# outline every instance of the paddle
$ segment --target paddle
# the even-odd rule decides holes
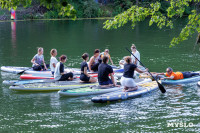
[[[26,69],[16,74],[22,74],[26,71],[32,69],[32,67],[27,69]]]
[[[164,93],[166,92],[165,87],[164,89],[163,85],[160,84],[157,80],[158,79],[155,79],[151,73],[150,73],[148,69],[148,72],[151,76],[157,83],[161,92]],[[126,47],[126,50],[130,52],[131,54],[132,55],[136,58],[144,68],[146,68],[142,63],[140,60],[138,60],[136,56],[134,56],[130,50]]]

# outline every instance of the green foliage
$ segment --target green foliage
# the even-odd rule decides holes
[[[122,12],[125,11],[130,8],[133,4],[131,1],[132,0],[115,0],[114,3],[113,8],[114,6],[114,10],[112,15],[115,15],[113,16],[117,15]]]
[[[76,19],[76,12],[72,5],[68,3],[68,0],[40,0],[40,4],[46,7],[46,8],[56,10],[58,13],[58,15],[63,16],[72,17],[70,18]],[[17,6],[21,5],[25,7],[27,7],[31,5],[32,1],[33,0],[0,0],[0,4],[1,8],[5,8],[10,10],[12,8],[16,10],[17,8]]]
[[[94,2],[96,1],[93,0],[76,0],[78,1],[73,2],[75,1],[72,1],[72,5],[74,5],[75,10],[76,8],[77,13],[77,17],[80,18],[92,18],[101,16],[103,13],[103,12],[100,8],[98,4]]]
[[[62,16],[59,16],[57,11],[49,11],[45,13],[44,16],[46,19],[56,18],[60,18]]]
[[[173,28],[173,21],[172,21],[174,17],[182,17],[185,13],[190,13],[190,9],[189,5],[192,0],[170,0],[170,3],[164,5],[163,2],[159,2],[151,3],[150,6],[146,7],[140,7],[135,5],[130,8],[122,13],[116,16],[115,16],[113,20],[107,20],[104,24],[104,28],[109,30],[110,29],[116,29],[123,26],[129,22],[129,21],[132,22],[132,26],[133,30],[135,26],[138,22],[145,20],[145,18],[150,17],[149,26],[150,26],[155,23],[160,29],[164,27],[168,27]],[[196,32],[200,33],[200,15],[195,11],[197,10],[193,10],[191,14],[188,17],[188,22],[184,28],[182,30],[180,34],[177,38],[175,36],[171,42],[171,43],[170,47],[178,44],[185,40],[187,40],[189,36],[190,36]],[[200,0],[195,0],[192,2],[199,2]]]

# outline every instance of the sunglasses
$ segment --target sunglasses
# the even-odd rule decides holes
[[[166,71],[168,73],[172,71]]]
[[[136,47],[132,47],[132,49],[136,49]]]
[[[106,51],[104,52],[108,52],[110,51]]]

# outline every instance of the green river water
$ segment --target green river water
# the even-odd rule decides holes
[[[118,102],[102,104],[95,104],[90,101],[93,96],[88,96],[72,98],[60,97],[57,92],[37,93],[17,92],[9,90],[9,86],[3,85],[1,81],[11,79],[19,79],[19,75],[12,74],[1,72],[0,81],[0,133],[9,132],[67,132],[65,133],[74,132],[95,132],[99,133],[106,132],[175,132],[200,132],[200,88],[194,83],[186,85],[171,85],[165,86],[167,91],[164,95],[158,90],[152,92],[129,100]],[[175,47],[169,48],[170,41],[173,37],[178,35],[186,20],[178,20],[173,30],[166,29],[158,30],[155,26],[149,27],[147,21],[138,24],[133,31],[129,25],[117,30],[106,31],[102,29],[104,20],[80,20],[74,21],[66,20],[48,21],[39,20],[35,21],[0,22],[0,66],[31,66],[30,61],[37,51],[36,47],[43,47],[46,63],[50,58],[49,52],[52,48],[56,48],[58,52],[58,56],[65,53],[68,57],[65,67],[80,67],[81,60],[81,56],[84,52],[88,52],[91,57],[95,48],[102,50],[106,48],[110,49],[110,53],[113,60],[116,65],[123,56],[130,55],[124,48],[129,47],[134,43],[141,55],[141,61],[151,71],[161,72],[165,71],[166,67],[171,67],[176,71],[196,71],[200,70],[200,55],[199,46],[194,47],[195,40],[196,36],[191,37],[190,39]],[[178,125],[169,125],[174,123]]]

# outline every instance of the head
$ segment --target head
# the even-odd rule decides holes
[[[103,63],[107,64],[108,62],[108,58],[109,60],[108,56],[104,55],[102,60],[103,62]]]
[[[61,55],[60,57],[60,61],[64,63],[66,62],[67,58],[67,56],[65,55]]]
[[[100,50],[99,49],[95,49],[94,54],[94,56],[99,56],[100,52]]]
[[[136,47],[135,44],[132,44],[131,49],[132,51],[136,51]]]
[[[107,55],[109,53],[109,49],[105,49],[105,51],[104,51]]]
[[[57,54],[57,50],[56,49],[52,49],[50,52],[51,57],[52,56],[56,56]]]
[[[43,54],[43,48],[42,47],[38,47],[38,54]]]
[[[127,64],[130,64],[131,62],[131,56],[126,56],[125,59],[124,59]]]
[[[86,61],[89,59],[89,54],[88,53],[85,53],[82,55],[82,59]]]
[[[174,70],[170,67],[169,66],[166,70],[166,73],[170,75],[173,71]]]

